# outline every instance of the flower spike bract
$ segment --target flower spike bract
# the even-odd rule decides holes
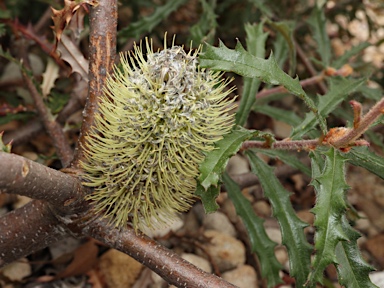
[[[130,222],[136,230],[145,227],[160,227],[174,219],[177,212],[186,211],[193,202],[199,164],[203,161],[206,152],[215,148],[214,143],[231,130],[234,123],[234,115],[229,112],[232,100],[226,100],[233,89],[225,89],[229,81],[223,80],[220,73],[198,68],[198,50],[187,53],[178,45],[154,53],[147,39],[146,44],[147,53],[145,58],[141,46],[135,46],[133,54],[123,54],[121,67],[114,69],[114,75],[108,78],[104,94],[100,99],[98,113],[95,118],[94,128],[87,136],[85,151],[85,160],[81,164],[84,171],[84,184],[94,188],[94,192],[87,197],[93,202],[95,212],[109,218],[111,223],[118,227]]]

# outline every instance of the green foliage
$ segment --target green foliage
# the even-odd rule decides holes
[[[333,148],[323,154],[317,151],[311,152],[312,171],[288,151],[281,151],[260,148],[253,151],[246,151],[253,171],[258,177],[266,197],[272,205],[273,215],[278,221],[282,230],[283,244],[287,247],[290,264],[290,275],[296,279],[296,287],[314,287],[318,283],[323,283],[323,272],[330,263],[337,266],[340,284],[350,287],[374,287],[367,276],[371,269],[362,259],[356,243],[359,234],[351,227],[346,219],[346,213],[350,206],[345,199],[345,193],[348,187],[345,182],[345,162],[348,158],[352,164],[362,166],[383,178],[383,159],[365,148],[355,148],[345,154]],[[291,139],[300,140],[305,136],[318,137],[327,132],[325,120],[337,108],[337,115],[347,115],[346,111],[339,109],[342,102],[351,94],[358,91],[364,93],[370,98],[381,99],[380,94],[372,94],[365,84],[366,78],[348,78],[340,76],[334,76],[327,79],[329,86],[326,95],[316,96],[315,101],[302,89],[297,78],[292,80],[280,67],[286,62],[286,48],[290,51],[290,67],[294,68],[295,47],[292,32],[294,28],[285,22],[276,22],[268,21],[267,24],[279,32],[274,45],[279,62],[271,55],[268,59],[264,59],[266,40],[268,36],[263,30],[263,23],[253,26],[245,25],[247,52],[238,41],[234,50],[228,48],[220,41],[218,48],[208,45],[200,57],[200,66],[220,71],[233,72],[244,77],[243,91],[236,117],[237,125],[244,125],[251,110],[268,116],[293,126]],[[306,240],[302,229],[308,225],[298,219],[289,198],[289,194],[274,175],[273,170],[256,156],[256,151],[270,157],[277,158],[312,178],[312,183],[316,190],[316,205],[312,212],[316,214],[315,257],[311,264],[310,257],[314,250]],[[261,228],[262,220],[256,217],[247,200],[242,196],[239,188],[225,172],[222,177],[230,198],[234,204],[237,212],[245,224],[255,252],[258,256],[262,267],[262,276],[267,279],[270,287],[276,284],[274,274],[277,267],[272,268],[267,256],[259,250],[269,250],[253,246],[267,247],[271,245],[263,236],[263,240],[257,237],[264,233]],[[350,62],[350,58],[365,49],[369,44],[363,43],[347,51],[338,59],[333,59],[330,46],[330,41],[325,28],[326,18],[323,10],[320,5],[313,9],[308,21],[313,32],[313,36],[318,45],[318,53],[321,59],[320,66],[327,67],[332,63],[336,69]],[[287,110],[270,105],[272,98],[258,102],[255,95],[262,82],[268,85],[282,85],[290,93],[299,97],[311,111],[303,117],[301,112]],[[220,179],[220,173],[214,173],[214,180],[207,182],[211,185]],[[275,142],[272,134],[268,143]],[[209,152],[209,159],[220,159],[220,157],[212,157]],[[272,99],[277,100],[285,96],[281,95]],[[202,171],[209,179],[209,173]],[[208,203],[209,199],[202,200]]]
[[[273,85],[281,85],[293,94],[301,98],[304,102],[316,116],[322,130],[325,134],[326,128],[324,118],[320,116],[314,103],[307,95],[300,85],[298,78],[294,79],[284,72],[277,64],[272,54],[268,59],[265,59],[254,56],[246,51],[239,41],[238,41],[234,50],[228,49],[221,41],[218,48],[208,45],[207,46],[206,51],[200,55],[200,66],[217,70],[234,72],[244,77],[252,77],[261,79],[264,82]]]
[[[2,125],[10,122],[16,120],[28,121],[29,120],[33,117],[37,115],[36,114],[31,112],[21,112],[23,113],[12,114],[14,113],[9,113],[1,117],[0,118],[0,125]]]
[[[137,21],[122,29],[118,33],[118,39],[123,42],[127,39],[132,37],[136,39],[140,37],[144,33],[152,31],[155,27],[159,25],[159,23],[168,17],[170,13],[177,9],[180,6],[186,2],[186,0],[169,0],[162,6],[158,6],[152,14],[146,17],[144,17]]]
[[[323,272],[329,264],[336,264],[338,268],[340,283],[346,285],[346,287],[376,287],[370,281],[367,275],[372,269],[362,259],[358,251],[356,239],[359,238],[358,232],[354,231],[346,219],[346,211],[348,207],[345,193],[349,187],[345,181],[345,162],[347,159],[337,150],[333,148],[324,153],[325,162],[315,150],[311,155],[313,167],[313,179],[312,184],[315,188],[317,196],[316,206],[311,210],[316,216],[314,224],[317,231],[315,238],[315,245],[316,253],[312,265],[313,269],[308,279],[308,287],[315,287],[317,282],[323,283]]]
[[[212,213],[216,211],[219,207],[219,206],[216,201],[216,199],[220,192],[220,185],[216,186],[216,187],[212,185],[207,188],[207,189],[202,186],[198,181],[197,184],[195,194],[200,197],[201,200],[203,204],[205,212],[208,213]]]
[[[287,44],[289,52],[290,67],[289,72],[290,75],[293,75],[296,69],[296,49],[293,37],[293,23],[287,21],[283,21],[279,22],[268,21],[267,23],[274,29],[280,33],[284,39]]]
[[[363,287],[372,288],[377,286],[372,283],[368,275],[370,272],[375,270],[364,261],[361,256],[358,245],[356,240],[360,238],[360,234],[350,227],[347,219],[344,215],[342,218],[342,226],[344,230],[345,235],[348,237],[349,241],[342,241],[337,244],[335,252],[338,265],[336,266],[339,278],[339,282],[346,287],[351,288],[356,288]]]
[[[312,250],[312,248],[306,240],[303,230],[308,224],[300,220],[295,213],[289,198],[289,194],[283,187],[277,178],[275,177],[272,169],[252,152],[248,150],[246,153],[250,160],[252,170],[258,177],[264,192],[264,194],[269,200],[272,206],[273,211],[273,215],[279,222],[282,234],[282,243],[287,247],[291,271],[291,275],[296,278],[297,287],[303,286],[306,281],[310,265],[310,257]]]
[[[321,8],[316,5],[312,12],[311,16],[308,21],[313,31],[313,36],[318,46],[317,49],[320,56],[322,60],[324,67],[328,66],[331,60],[331,54],[330,41],[326,29],[326,24],[325,26],[326,21],[324,11],[325,10]]]
[[[334,61],[332,63],[332,67],[338,69],[342,67],[342,65],[347,64],[351,57],[352,57],[356,55],[366,48],[370,46],[371,44],[367,42],[363,42],[355,46],[348,50],[340,57]]]
[[[317,229],[315,240],[315,245],[316,253],[312,264],[313,270],[309,278],[309,287],[314,287],[317,282],[323,283],[323,272],[328,265],[333,263],[337,263],[335,252],[336,246],[341,240],[345,241],[349,241],[342,228],[341,219],[345,214],[347,207],[345,196],[345,192],[348,188],[345,179],[345,171],[344,162],[347,160],[336,150],[332,148],[325,154],[326,158],[324,163],[320,156],[312,157],[312,164],[314,168],[312,175],[313,179],[312,184],[315,188],[317,197],[316,204],[312,211],[316,215],[314,225]],[[322,165],[325,168],[321,169]]]
[[[216,202],[222,181],[237,213],[245,225],[249,237],[251,250],[257,255],[262,276],[266,281],[263,286],[274,287],[282,283],[279,274],[282,267],[276,259],[274,250],[277,244],[270,240],[264,228],[264,219],[256,215],[249,200],[244,197],[240,188],[225,171],[229,158],[236,153],[243,153],[249,146],[249,141],[260,142],[258,146],[246,152],[253,174],[257,175],[265,196],[273,208],[273,216],[280,224],[284,245],[288,251],[290,267],[288,274],[296,280],[296,287],[314,287],[319,283],[332,287],[329,280],[324,278],[323,273],[327,265],[336,265],[339,284],[345,287],[376,287],[369,280],[370,267],[363,260],[356,240],[361,236],[349,224],[352,205],[347,202],[346,163],[362,167],[384,180],[383,136],[376,127],[365,132],[364,139],[371,143],[371,147],[353,147],[349,150],[332,147],[324,141],[329,128],[341,126],[352,128],[354,112],[346,102],[351,96],[362,104],[364,113],[377,101],[383,98],[382,72],[363,60],[364,49],[377,47],[384,41],[371,39],[358,43],[350,26],[350,21],[366,19],[371,34],[380,28],[373,20],[374,9],[368,10],[362,1],[348,1],[348,7],[340,0],[332,7],[326,6],[327,1],[229,0],[200,0],[192,3],[186,0],[121,0],[119,8],[126,8],[124,15],[130,19],[119,19],[118,43],[122,46],[132,38],[152,37],[155,48],[162,44],[164,31],[177,35],[177,41],[189,45],[192,40],[194,45],[206,42],[198,61],[200,67],[236,74],[234,83],[239,84],[238,90],[240,95],[235,117],[237,126],[209,151],[202,153],[200,161],[205,158],[189,183],[196,183],[195,195],[201,198],[206,213],[214,212],[220,207]],[[5,0],[4,9],[0,11],[0,46],[0,56],[17,64],[32,79],[32,75],[13,54],[2,50],[17,52],[6,46],[17,38],[42,39],[40,31],[27,28],[26,23],[35,25],[48,5],[61,9],[57,2],[50,0],[31,1]],[[316,192],[315,223],[314,248],[308,244],[303,231],[307,225],[296,216],[289,193],[275,176],[271,167],[260,159],[256,153],[261,153],[271,158],[271,164],[283,162],[309,177]],[[8,111],[9,107],[25,107],[25,100],[13,90],[4,89],[0,95],[2,105],[0,125],[15,120],[28,120],[37,115],[30,112]],[[65,87],[58,87],[58,82],[45,103],[56,114],[66,105],[70,91]],[[275,128],[273,119],[292,126],[291,138],[282,140],[272,134]],[[315,140],[314,147],[294,148],[285,146],[288,150],[277,150],[273,145],[277,143],[304,142],[308,140]],[[342,53],[333,49],[337,37],[345,47],[352,47]],[[165,119],[161,118],[158,122],[144,118],[143,123],[148,124],[148,131]],[[297,155],[310,154],[311,166],[307,167]],[[370,128],[384,124],[382,116],[369,123]],[[120,138],[135,137],[133,144],[141,139],[134,130]],[[191,169],[184,159],[177,162],[181,171]],[[174,145],[182,148],[202,145],[200,140],[192,144]],[[187,135],[191,132],[183,128],[173,139],[177,140],[180,133]],[[351,74],[338,73],[345,67],[352,69]],[[172,156],[179,158],[185,156],[181,150]],[[170,189],[154,185],[153,191]],[[231,98],[233,89],[223,90]],[[0,150],[8,149],[0,139]],[[283,86],[277,91],[270,88],[275,85]],[[136,115],[143,115],[148,112],[145,108]],[[180,186],[189,182],[181,177]],[[188,123],[196,123],[193,114]],[[128,111],[122,110],[120,114],[126,117]],[[191,116],[188,110],[183,107],[185,115]],[[380,1],[369,1],[373,7]],[[36,42],[35,51],[43,44]],[[132,157],[135,162],[143,156]],[[184,196],[173,200],[187,200]],[[111,109],[111,115],[116,113],[117,109]],[[169,179],[173,173],[164,173]],[[214,121],[203,119],[204,124]],[[135,66],[137,59],[128,65]],[[80,48],[89,44],[81,42]],[[159,104],[164,102],[159,94]],[[166,66],[160,73],[166,73]],[[169,149],[162,147],[159,152]],[[94,164],[89,169],[96,169]],[[311,253],[314,257],[311,264]]]
[[[53,114],[56,114],[62,110],[63,108],[67,103],[69,99],[69,95],[56,92],[57,91],[51,91],[49,96],[48,99],[47,105]]]
[[[261,81],[256,78],[243,77],[243,91],[241,99],[238,110],[236,114],[236,124],[242,126],[245,124],[252,107],[256,100],[255,96],[260,86]],[[247,47],[247,51],[251,54],[257,57],[264,57],[265,53],[265,44],[269,33],[263,33],[263,25],[262,23],[258,25],[254,25],[246,24],[245,29],[247,35],[246,40]]]
[[[367,80],[365,79],[358,79],[358,80],[342,78],[331,78],[330,83],[330,89],[327,94],[322,96],[318,96],[318,105],[317,105],[320,116],[326,117],[330,113],[351,93],[355,91],[361,85]],[[311,130],[315,128],[316,123],[316,119],[312,113],[307,113],[305,119],[297,126],[293,129],[291,136],[292,139],[296,139],[301,137]]]
[[[216,142],[216,149],[209,153],[205,158],[204,162],[200,164],[200,175],[198,179],[201,185],[207,190],[211,185],[217,187],[220,176],[224,170],[230,157],[234,155],[240,148],[243,142],[258,134],[260,132],[247,130],[240,127],[238,127],[228,134],[224,136],[222,140]]]
[[[223,180],[227,190],[228,194],[234,205],[237,213],[243,221],[246,227],[251,243],[252,251],[256,253],[260,259],[263,279],[264,278],[268,280],[268,287],[274,287],[282,282],[279,276],[279,272],[282,268],[281,264],[277,260],[274,253],[274,249],[277,244],[272,241],[267,235],[263,225],[264,220],[256,215],[249,201],[243,196],[239,187],[229,176],[226,172],[223,175]]]
[[[383,157],[372,152],[366,147],[359,147],[350,151],[346,156],[353,165],[362,167],[375,174],[381,178],[384,179],[384,159]]]
[[[256,152],[259,152],[264,154],[270,157],[279,159],[285,163],[299,170],[303,173],[309,176],[311,176],[311,170],[297,158],[297,155],[293,155],[291,152],[279,150],[275,150],[257,149],[252,149]]]
[[[302,121],[302,120],[295,112],[291,111],[284,110],[280,108],[275,107],[268,105],[256,105],[253,107],[253,111],[270,116],[270,117],[288,124],[294,127],[299,125]]]

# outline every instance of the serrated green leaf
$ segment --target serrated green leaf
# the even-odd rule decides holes
[[[316,6],[315,6],[308,21],[308,22],[312,28],[313,32],[314,38],[318,46],[317,49],[318,53],[322,60],[323,66],[326,67],[330,64],[331,56],[331,50],[330,41],[326,29],[326,19],[324,14],[324,10]]]
[[[352,228],[348,222],[347,218],[344,215],[342,218],[342,225],[345,233],[349,239],[349,241],[342,241],[337,244],[335,253],[339,265],[336,266],[339,278],[339,283],[345,287],[352,288],[358,288],[362,287],[371,288],[378,287],[371,282],[369,276],[369,272],[376,270],[370,266],[362,259],[361,254],[359,248],[357,244],[357,240],[360,236],[360,234]]]
[[[267,234],[263,225],[264,220],[256,215],[250,202],[243,196],[239,187],[230,177],[227,173],[223,173],[223,181],[228,194],[234,205],[237,213],[243,221],[248,233],[252,248],[252,252],[255,252],[258,256],[261,266],[261,273],[263,278],[267,279],[267,283],[268,287],[274,287],[282,282],[279,276],[279,272],[282,268],[281,264],[277,261],[274,251],[274,248],[277,244],[270,239]]]
[[[228,134],[224,136],[224,138],[216,143],[216,148],[208,153],[204,161],[200,165],[200,175],[198,179],[201,185],[207,190],[211,185],[217,186],[221,173],[223,172],[230,157],[236,153],[240,148],[242,143],[250,138],[259,134],[259,131],[248,130],[241,127],[237,127]]]
[[[285,21],[275,22],[269,20],[269,21],[266,22],[273,27],[271,28],[273,28],[281,34],[285,40],[289,49],[289,56],[290,62],[289,75],[293,75],[296,69],[296,50],[293,37],[293,30],[294,26],[292,22]]]
[[[371,44],[367,42],[362,42],[348,50],[341,56],[339,58],[332,62],[332,67],[336,69],[337,69],[341,68],[344,64],[348,63],[348,62],[351,58],[352,57],[359,53],[366,48],[370,46],[371,46]]]
[[[253,78],[243,77],[244,84],[241,99],[236,115],[236,124],[242,126],[245,124],[252,107],[256,100],[256,94],[259,88],[261,82],[258,78]],[[247,48],[248,52],[255,56],[259,57],[263,57],[265,53],[265,43],[269,33],[263,33],[263,23],[257,25],[246,24],[245,29],[247,37],[246,38]]]
[[[220,192],[220,186],[218,185],[217,187],[211,186],[207,189],[204,188],[201,184],[197,182],[197,184],[195,194],[200,197],[206,214],[211,213],[216,212],[219,207],[220,206],[216,203],[216,199]]]
[[[202,13],[198,22],[190,28],[190,41],[197,44],[205,42],[211,43],[213,39],[217,26],[218,25],[216,20],[217,16],[215,13],[216,1],[212,1],[211,0],[209,4],[206,0],[200,0],[203,9]]]
[[[304,164],[298,159],[296,155],[294,155],[289,152],[280,150],[260,149],[253,149],[251,150],[256,151],[266,155],[273,158],[277,158],[284,162],[285,163],[295,168],[296,168],[305,174],[309,176],[311,176],[311,169]]]
[[[353,164],[353,165],[362,167],[375,174],[381,178],[384,179],[384,159],[383,157],[372,152],[366,147],[354,147],[351,151],[345,155],[349,159],[349,163]]]
[[[169,0],[162,6],[157,7],[151,15],[144,17],[136,22],[132,23],[128,26],[122,29],[118,33],[118,37],[119,41],[124,41],[128,38],[139,38],[143,34],[151,31],[163,20],[167,18],[169,14],[176,10],[179,7],[187,1],[185,0]]]
[[[318,110],[321,116],[326,117],[351,93],[355,91],[361,85],[367,80],[365,79],[358,79],[358,80],[342,78],[331,78],[330,83],[330,88],[327,94],[318,97]],[[299,139],[305,134],[316,126],[316,119],[313,114],[307,113],[305,118],[300,125],[294,128],[290,138],[294,139]]]
[[[274,174],[273,169],[266,164],[251,151],[246,151],[246,154],[249,158],[252,170],[258,177],[265,195],[269,200],[273,209],[273,213],[279,222],[282,233],[282,242],[287,248],[289,259],[291,276],[296,277],[296,287],[302,287],[305,283],[310,271],[310,256],[312,252],[312,247],[306,240],[303,229],[309,225],[302,221],[297,217],[290,201],[289,194],[288,190],[287,192]]]
[[[319,115],[318,110],[311,99],[307,95],[301,86],[298,78],[293,79],[278,66],[272,54],[266,59],[254,56],[246,51],[239,41],[234,50],[228,49],[220,40],[219,47],[214,47],[208,44],[205,52],[200,54],[199,59],[200,67],[211,68],[211,69],[236,73],[244,77],[260,78],[264,82],[273,85],[282,85],[291,93],[301,98],[304,102],[315,115],[323,132],[326,133],[326,127],[325,120]]]
[[[347,207],[345,192],[348,188],[345,179],[345,162],[346,160],[338,150],[332,148],[325,152],[325,163],[324,168],[320,175],[313,179],[312,184],[315,188],[317,197],[315,207],[311,210],[315,215],[314,227],[316,227],[315,242],[315,247],[316,253],[312,265],[313,269],[311,272],[308,282],[308,287],[314,287],[317,282],[323,283],[323,271],[328,265],[337,262],[335,255],[336,245],[342,240],[349,240],[342,226],[341,222]],[[315,158],[316,151],[310,154],[315,169],[314,174],[318,174],[320,169],[323,164],[318,154]]]

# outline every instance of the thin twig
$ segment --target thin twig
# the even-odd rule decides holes
[[[108,219],[102,218],[87,221],[84,217],[89,216],[89,205],[82,203],[83,195],[86,191],[77,178],[49,168],[41,164],[33,162],[16,155],[0,152],[0,162],[5,164],[0,166],[0,192],[20,194],[47,200],[50,204],[36,200],[24,207],[9,213],[2,217],[0,223],[0,267],[38,250],[45,247],[64,236],[66,230],[79,237],[89,236],[97,239],[108,246],[119,250],[131,256],[163,277],[166,281],[179,287],[236,287],[213,275],[204,272],[143,234],[136,234],[135,230],[129,226],[119,229],[115,228],[109,224]],[[48,192],[53,192],[51,196]]]
[[[243,142],[243,143],[240,150],[245,150],[255,148],[264,149],[287,150],[312,150],[316,148],[316,146],[320,145],[319,139],[313,139],[309,140],[297,140],[293,141],[289,140],[285,140],[273,142],[270,146],[266,145],[266,141],[247,141]]]
[[[378,117],[384,114],[384,96],[380,101],[376,103],[362,119],[358,122],[358,126],[348,130],[348,132],[337,140],[333,141],[332,145],[336,147],[345,147],[349,146],[359,138],[374,122]],[[353,113],[356,115],[358,113]]]
[[[27,45],[20,45],[20,49],[21,59],[23,60],[23,64],[22,64],[25,69],[21,69],[22,77],[30,93],[41,120],[47,132],[51,138],[54,146],[56,150],[58,156],[62,163],[63,167],[67,167],[70,163],[73,157],[73,153],[71,148],[60,125],[55,121],[52,115],[44,103],[43,98],[40,94],[32,81],[31,77],[27,76],[27,69],[31,71],[31,68],[29,62],[27,50]]]
[[[133,228],[128,225],[120,230],[109,225],[107,219],[97,219],[97,220],[85,226],[82,231],[82,235],[87,235],[100,241],[108,246],[124,252],[151,269],[162,277],[169,283],[178,287],[223,288],[234,288],[235,286],[212,274],[205,272],[183,259],[174,252],[166,248],[145,235],[140,233],[136,234]]]
[[[117,0],[99,0],[97,7],[90,7],[90,29],[89,72],[89,88],[87,100],[83,113],[83,120],[78,143],[77,151],[74,160],[72,164],[74,167],[78,166],[79,162],[83,157],[83,148],[86,144],[85,138],[93,125],[95,115],[98,108],[98,98],[102,95],[105,82],[108,76],[112,71],[116,53],[117,18]]]
[[[62,129],[60,125],[51,117],[50,113],[44,103],[42,97],[39,93],[29,77],[23,71],[22,75],[28,89],[35,103],[36,108],[39,114],[41,120],[46,130],[50,136],[56,149],[57,154],[62,163],[63,167],[67,167],[70,163],[72,159],[73,153]]]
[[[14,154],[0,152],[0,176],[0,193],[16,194],[26,196],[35,199],[46,201],[55,207],[56,210],[62,210],[64,206],[67,214],[75,212],[71,210],[71,205],[75,203],[83,200],[82,192],[83,188],[80,182],[76,178],[61,172]],[[81,210],[85,210],[85,205],[81,204]]]
[[[44,37],[36,34],[32,27],[33,26],[25,26],[21,24],[21,23],[17,21],[10,20],[6,22],[11,28],[23,34],[27,39],[31,39],[32,40],[46,53],[60,66],[62,70],[68,71],[68,65],[64,63],[64,62],[60,57],[58,53],[51,53],[53,48],[53,45],[47,41],[48,40]]]

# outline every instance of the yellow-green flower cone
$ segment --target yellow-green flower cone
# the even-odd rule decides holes
[[[94,192],[87,197],[94,202],[95,213],[108,217],[113,225],[120,226],[131,223],[136,230],[145,227],[159,227],[172,221],[178,212],[187,211],[193,202],[196,180],[199,173],[198,166],[203,161],[205,153],[214,149],[214,143],[231,130],[234,122],[234,116],[228,113],[231,100],[225,100],[232,89],[224,89],[228,82],[221,79],[222,74],[198,69],[197,49],[194,53],[185,53],[182,47],[174,46],[155,53],[146,41],[147,54],[145,60],[141,47],[136,46],[133,55],[123,55],[122,66],[115,69],[115,76],[108,78],[104,96],[100,98],[99,113],[96,117],[94,129],[87,137],[85,153],[86,157],[82,165],[84,172],[84,184],[94,188]]]

